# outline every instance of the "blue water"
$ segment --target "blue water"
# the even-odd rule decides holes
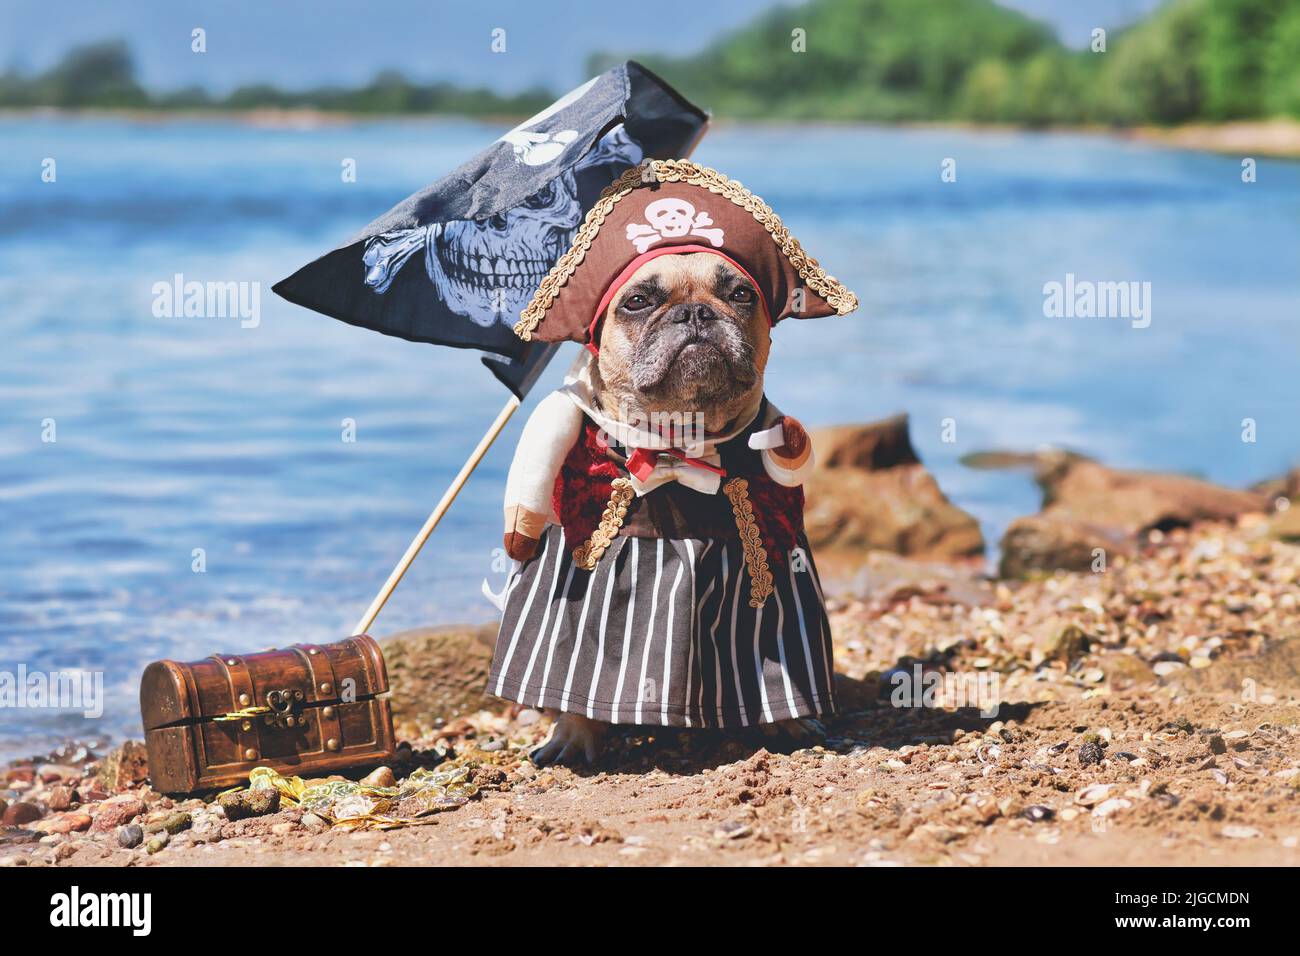
[[[295,308],[271,295],[270,285],[498,136],[498,126],[461,122],[394,122],[287,129],[224,123],[1,118],[0,123],[0,303],[4,333],[0,421],[0,668],[103,670],[109,698],[102,720],[52,710],[0,710],[0,755],[32,751],[48,739],[139,733],[135,685],[144,662],[344,637],[505,396],[471,355],[382,337]],[[1300,460],[1296,373],[1300,362],[1300,165],[1261,161],[1256,184],[1241,183],[1239,161],[1086,136],[835,128],[717,128],[706,137],[695,157],[740,179],[769,201],[816,256],[860,295],[862,310],[851,318],[782,324],[776,334],[768,392],[787,410],[813,426],[911,412],[914,443],[948,494],[980,518],[992,542],[1013,516],[1037,509],[1037,492],[1023,475],[967,471],[957,458],[975,449],[1066,445],[1119,465],[1192,471],[1235,485],[1267,477]],[[493,616],[478,590],[498,542],[502,479],[522,420],[513,422],[379,620],[376,632]],[[1125,320],[1044,318],[1042,286],[1070,272],[1082,279],[1152,282],[1152,325],[1139,330]],[[154,318],[152,286],[179,273],[191,280],[261,282],[261,325],[245,329],[237,319]],[[939,181],[944,157],[957,159],[957,182]],[[358,182],[341,182],[342,159],[356,159]],[[43,158],[57,160],[57,182],[40,181]],[[1240,441],[1245,417],[1256,419],[1258,442]],[[345,418],[356,420],[357,442],[340,440]],[[58,441],[42,442],[43,420],[54,419]],[[206,551],[206,573],[192,571],[193,549]],[[943,419],[956,420],[956,442],[942,441]]]

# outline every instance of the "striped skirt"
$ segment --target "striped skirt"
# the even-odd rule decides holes
[[[834,712],[832,644],[820,585],[805,538],[787,560],[772,567],[775,588],[762,608],[749,607],[750,579],[739,540],[617,537],[591,572],[575,565],[561,528],[553,525],[546,530],[537,555],[520,567],[507,583],[488,692],[523,704],[581,714],[608,723],[689,727],[735,727]]]

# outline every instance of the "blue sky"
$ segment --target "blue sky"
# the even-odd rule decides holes
[[[191,0],[5,0],[0,6],[0,66],[39,71],[58,60],[71,45],[112,37],[124,37],[134,50],[140,78],[151,89],[170,89],[197,84],[221,93],[244,83],[267,82],[292,89],[327,84],[349,86],[366,81],[382,68],[396,67],[417,80],[443,79],[511,92],[538,85],[558,90],[581,82],[585,58],[592,52],[691,52],[773,4],[749,0],[659,0],[644,5],[626,0],[580,0],[568,3],[521,0],[219,0],[210,3]],[[1092,26],[1118,27],[1158,5],[1161,0],[1000,0],[1052,25],[1068,44],[1083,45]],[[198,25],[208,32],[208,53],[199,56],[190,51],[190,30]],[[494,27],[506,28],[508,51],[504,56],[489,51],[490,34]]]

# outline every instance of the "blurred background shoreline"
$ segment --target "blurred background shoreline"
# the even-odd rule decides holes
[[[1182,147],[1300,157],[1300,4],[1259,0],[1135,0],[1095,4],[1095,21],[1082,11],[1064,20],[1057,6],[1035,0],[928,0],[815,0],[807,4],[729,11],[735,23],[692,30],[696,52],[664,52],[683,44],[652,33],[649,40],[630,41],[614,30],[583,57],[585,75],[595,75],[624,57],[638,59],[722,121],[819,122],[1107,131]],[[552,79],[530,82],[509,70],[474,74],[479,81],[416,78],[428,66],[376,68],[368,80],[348,84],[275,78],[276,61],[262,62],[260,79],[222,89],[204,83],[142,79],[133,43],[111,35],[71,46],[46,66],[23,66],[16,51],[0,73],[0,115],[49,110],[65,115],[114,113],[136,120],[222,115],[259,125],[299,126],[405,116],[458,116],[492,120],[526,118],[554,100],[566,88]],[[207,29],[194,28],[193,53],[207,55]],[[509,53],[505,29],[490,34],[493,52]]]
[[[1062,125],[1047,127],[1026,127],[1017,124],[952,120],[882,122],[826,119],[784,120],[713,117],[710,127],[835,128],[946,130],[996,134],[1009,132],[1073,134],[1142,142],[1176,149],[1287,160],[1300,159],[1300,121],[1280,117],[1266,120],[1153,126]],[[80,119],[108,119],[144,125],[221,122],[271,129],[308,130],[322,127],[387,123],[432,124],[464,118],[457,114],[392,114],[352,113],[305,108],[281,109],[266,107],[219,111],[177,109],[159,110],[33,107],[25,108],[0,108],[0,119],[55,119],[73,121]],[[502,114],[476,115],[478,121],[506,126],[527,118],[526,114]]]

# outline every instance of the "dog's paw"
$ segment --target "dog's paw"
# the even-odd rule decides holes
[[[529,537],[517,531],[509,531],[504,534],[503,542],[506,554],[514,560],[523,563],[534,557],[539,547],[539,539]]]
[[[529,757],[536,766],[545,766],[555,763],[567,765],[593,764],[602,752],[609,725],[576,714],[564,713],[557,718],[547,739],[530,752]]]
[[[824,724],[813,718],[796,718],[783,720],[770,724],[759,725],[767,736],[781,739],[802,747],[811,746],[824,742],[826,734]]]
[[[783,444],[773,450],[773,454],[780,459],[787,460],[801,459],[809,445],[810,439],[805,429],[797,420],[790,416],[784,416],[781,420],[783,436]]]

